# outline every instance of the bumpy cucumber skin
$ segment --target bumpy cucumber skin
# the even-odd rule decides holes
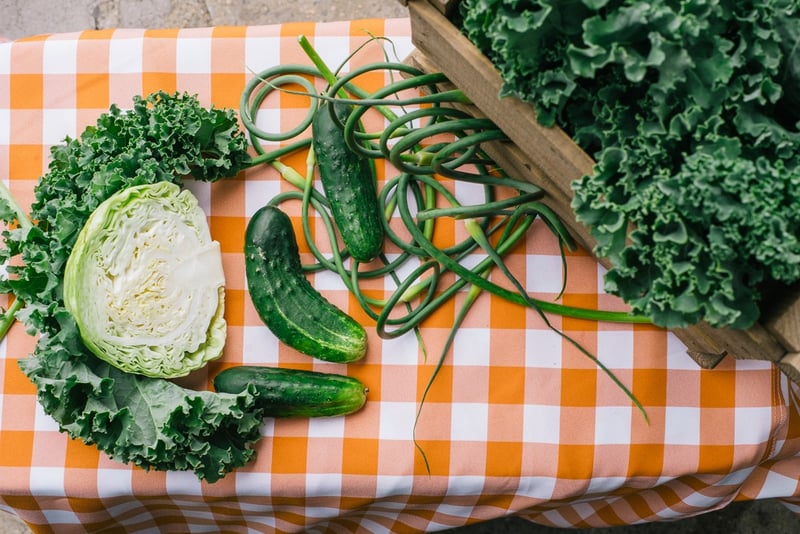
[[[242,365],[224,370],[215,376],[213,382],[216,392],[238,394],[250,386],[254,388],[257,407],[263,410],[265,416],[278,418],[287,417],[326,417],[352,414],[361,409],[366,401],[367,389],[358,379],[349,376],[294,369]]]
[[[248,289],[254,306],[261,319],[280,341],[299,351],[322,360],[345,363],[360,359],[366,354],[367,337],[364,327],[329,301],[313,287],[303,273],[295,234],[289,216],[275,206],[267,205],[257,211],[248,224],[245,235],[245,265]]]
[[[384,238],[383,215],[378,198],[375,178],[370,161],[351,151],[345,141],[342,129],[332,116],[330,103],[323,102],[316,113],[312,123],[312,141],[323,190],[330,203],[331,213],[346,249],[352,258],[360,262],[368,262],[376,258],[382,249]],[[350,106],[341,103],[333,106],[340,123],[344,123],[350,111]]]

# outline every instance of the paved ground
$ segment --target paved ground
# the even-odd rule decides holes
[[[355,18],[405,16],[405,8],[396,0],[253,0],[245,2],[236,0],[38,0],[0,0],[0,35],[13,39],[33,34],[79,30],[93,28],[127,27],[144,28],[181,27],[200,27],[213,25],[260,24],[313,20],[320,21],[347,20]]]
[[[372,17],[406,17],[405,8],[396,0],[251,0],[246,2],[229,0],[0,0],[0,36],[13,39],[36,34],[119,27],[153,28],[248,24],[255,25],[307,20],[328,21]],[[800,521],[779,503],[767,502],[735,504],[721,511],[673,523],[661,523],[611,529],[590,529],[584,532],[594,534],[761,534],[794,534],[800,531]],[[460,534],[556,534],[564,531],[539,526],[515,519],[504,519],[455,530]],[[26,534],[29,530],[13,518],[0,512],[0,534]]]

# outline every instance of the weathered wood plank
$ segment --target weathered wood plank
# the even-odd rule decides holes
[[[790,353],[800,353],[800,298],[797,288],[793,288],[781,297],[773,297],[770,303],[770,307],[763,310],[761,321],[765,326]]]

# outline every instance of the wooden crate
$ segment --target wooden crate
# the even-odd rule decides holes
[[[424,70],[441,72],[473,102],[468,111],[476,116],[488,117],[504,131],[510,141],[490,144],[485,150],[510,174],[529,180],[546,191],[546,203],[560,216],[578,242],[587,250],[593,250],[594,240],[585,226],[576,221],[570,205],[572,197],[571,182],[593,171],[594,161],[559,128],[544,127],[538,123],[532,106],[513,97],[498,97],[502,81],[496,67],[448,20],[459,0],[400,0],[409,10],[413,43],[416,50],[408,59]],[[761,320],[748,330],[718,329],[703,323],[672,331],[686,346],[693,359],[704,368],[714,367],[724,357],[771,360],[796,383],[800,383],[800,291],[786,295],[785,301],[764,306]],[[604,258],[597,259],[607,266]]]

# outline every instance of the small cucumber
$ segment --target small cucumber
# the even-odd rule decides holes
[[[383,216],[377,192],[376,180],[370,160],[355,153],[347,146],[342,126],[351,110],[350,105],[340,104],[332,105],[328,102],[323,102],[315,114],[312,124],[312,144],[317,161],[321,184],[330,204],[331,214],[347,251],[354,260],[366,263],[376,258],[382,249],[384,238]],[[332,111],[335,111],[339,122],[334,119]]]
[[[303,272],[295,233],[289,216],[275,206],[267,205],[257,211],[248,224],[245,234],[245,266],[248,289],[254,306],[261,319],[280,341],[301,352],[323,360],[344,363],[358,360],[366,354],[367,338],[364,327],[329,301],[312,286]]]
[[[367,388],[358,379],[349,376],[294,369],[242,365],[229,368],[217,374],[213,380],[214,387],[217,392],[237,394],[245,390],[249,385],[253,386],[256,396],[256,406],[264,410],[264,415],[271,417],[320,417],[346,415],[357,411],[362,408],[366,401]]]

